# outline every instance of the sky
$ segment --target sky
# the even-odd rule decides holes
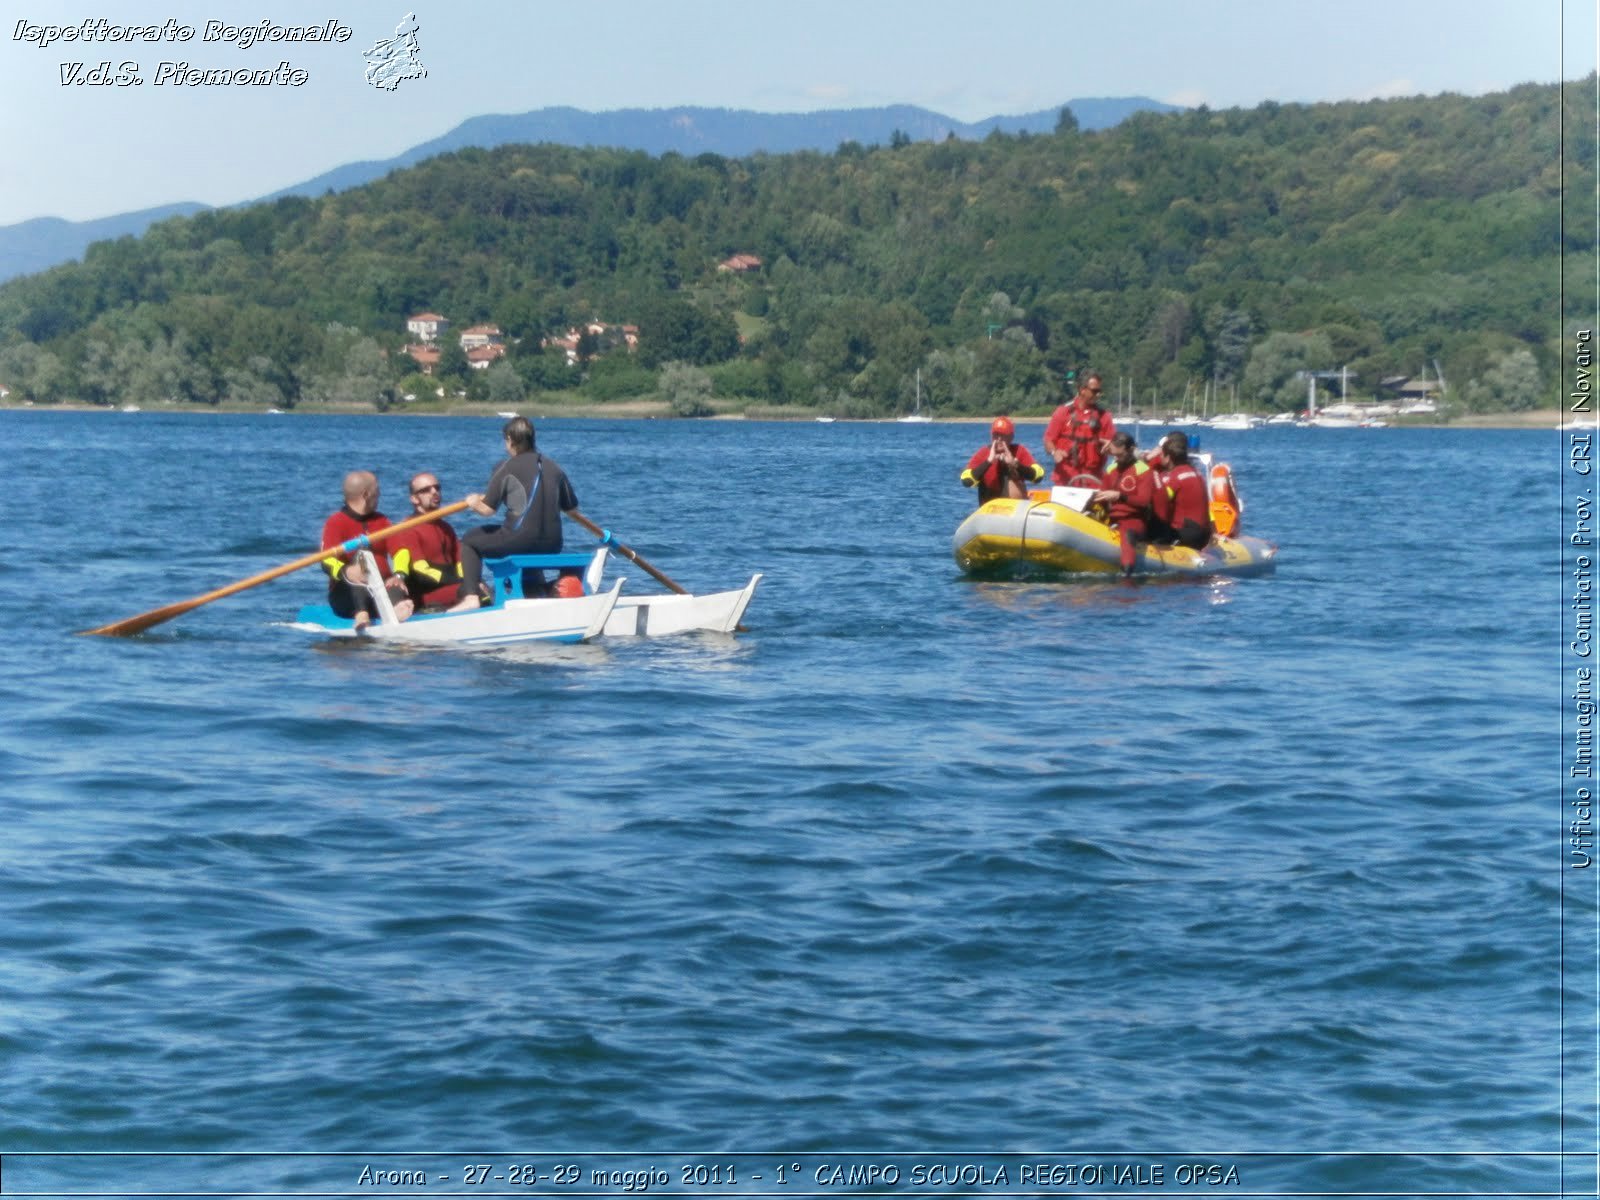
[[[1145,96],[1171,103],[1222,108],[1456,92],[1471,95],[1586,75],[1596,67],[1597,0],[1012,0],[984,5],[968,0],[680,0],[245,0],[13,0],[0,12],[0,226],[43,215],[82,221],[186,200],[221,206],[251,200],[350,162],[388,158],[476,116],[564,105],[592,111],[694,105],[786,112],[910,103],[965,121],[1057,107],[1076,97]],[[394,36],[409,12],[415,14],[414,57],[427,74],[377,87],[365,77],[367,50]],[[242,86],[175,82],[165,63],[212,71],[300,71],[300,82]],[[262,42],[245,49],[237,30],[262,25],[343,27],[345,41]],[[113,26],[156,27],[156,41],[66,41],[48,30],[103,20]],[[101,61],[142,81],[125,85],[61,82],[73,62],[85,76]]]

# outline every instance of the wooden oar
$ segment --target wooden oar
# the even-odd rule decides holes
[[[206,594],[150,611],[107,626],[79,632],[86,635],[132,636],[203,605],[318,563],[330,555],[342,552],[351,553],[367,545],[374,544],[398,532],[443,518],[467,507],[467,501],[463,500],[338,545],[326,548],[270,570],[233,583]]]
[[[625,557],[643,569],[657,580],[674,592],[681,594],[689,594],[687,590],[655,567],[630,548],[615,539],[610,533],[594,523],[576,509],[567,510],[566,514],[601,540],[603,544],[613,547]]]

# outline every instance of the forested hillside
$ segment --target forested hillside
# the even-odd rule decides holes
[[[947,413],[1039,410],[1056,399],[1063,370],[1087,367],[1131,381],[1140,407],[1162,407],[1207,382],[1237,390],[1241,408],[1296,408],[1306,391],[1295,371],[1350,369],[1358,391],[1439,361],[1458,407],[1484,410],[1554,405],[1564,317],[1557,309],[1560,255],[1592,250],[1592,225],[1577,219],[1562,246],[1562,187],[1571,213],[1593,212],[1593,80],[1567,86],[1564,149],[1561,87],[1531,84],[1497,95],[1138,115],[1109,131],[1083,132],[1066,116],[1054,134],[879,146],[735,159],[535,145],[449,153],[350,192],[167,220],[138,238],[96,244],[82,261],[0,287],[0,383],[36,401],[390,405],[442,386],[510,404],[535,391],[575,390],[593,400],[666,393],[680,412],[704,411],[708,397],[865,416],[905,410],[919,370],[925,406]],[[508,354],[479,372],[448,342],[434,377],[423,379],[405,350],[407,317],[425,311],[502,330]],[[541,341],[591,322],[638,326],[636,350],[589,337],[576,366]],[[750,270],[717,270],[735,253],[760,259]]]

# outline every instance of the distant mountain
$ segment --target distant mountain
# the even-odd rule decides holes
[[[708,152],[730,157],[809,150],[831,152],[843,141],[886,145],[897,130],[917,141],[982,138],[996,130],[1009,134],[1053,132],[1062,106],[1016,116],[994,116],[968,124],[916,106],[899,106],[780,114],[717,108],[625,109],[596,114],[562,106],[519,114],[472,117],[449,132],[386,160],[351,163],[259,199],[268,201],[287,196],[312,196],[354,188],[437,155],[470,147],[488,149],[508,143],[540,143],[637,149],[655,155],[671,152],[692,156]],[[0,281],[80,258],[91,242],[141,233],[156,221],[205,209],[205,204],[183,203],[84,222],[40,218],[0,228]],[[1139,111],[1177,111],[1176,107],[1143,97],[1074,99],[1066,103],[1083,130],[1109,129]]]
[[[83,222],[71,222],[55,217],[37,218],[0,228],[0,280],[40,271],[61,263],[79,258],[92,242],[140,234],[152,224],[171,217],[190,215],[209,207],[199,203],[185,202]]]
[[[561,106],[516,115],[488,115],[470,119],[449,132],[384,161],[349,164],[263,198],[269,200],[287,196],[313,196],[354,187],[432,157],[470,147],[486,149],[509,143],[540,143],[633,149],[656,155],[671,152],[691,156],[709,152],[729,157],[808,150],[831,152],[842,143],[887,144],[897,130],[917,141],[933,141],[947,138],[980,139],[993,131],[1046,133],[1054,131],[1061,107],[1015,116],[994,116],[969,124],[913,105],[781,114],[714,108],[627,109],[596,113]],[[1137,111],[1178,111],[1176,107],[1145,98],[1074,99],[1068,103],[1082,130],[1110,128]]]

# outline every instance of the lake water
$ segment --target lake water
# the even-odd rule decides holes
[[[1553,431],[1281,430],[1205,434],[1204,447],[1234,465],[1249,531],[1282,546],[1275,575],[1237,582],[971,582],[954,568],[949,537],[973,501],[956,476],[984,435],[979,425],[543,420],[538,442],[569,471],[585,512],[691,590],[722,590],[764,571],[744,634],[470,651],[331,644],[284,625],[323,585],[310,570],[205,606],[133,640],[71,635],[257,573],[311,551],[347,468],[377,469],[391,518],[407,515],[404,481],[417,468],[440,472],[447,500],[481,488],[500,450],[498,420],[0,412],[11,516],[0,598],[6,669],[0,679],[0,1176],[7,1191],[357,1193],[362,1169],[424,1172],[388,1192],[620,1194],[623,1168],[635,1190],[774,1195],[1161,1192],[1504,1195],[1593,1186],[1593,1140],[1593,874],[1565,869],[1562,434]]]

